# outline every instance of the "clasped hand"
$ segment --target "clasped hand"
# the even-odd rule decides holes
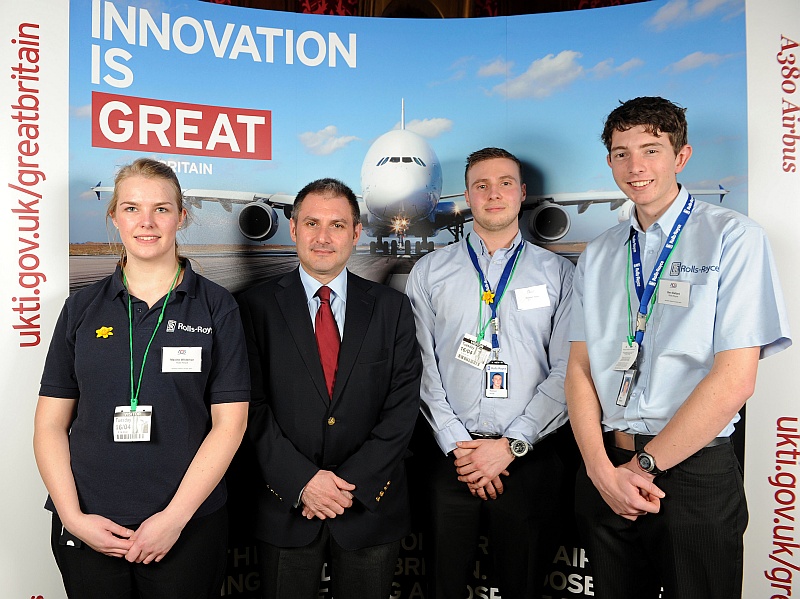
[[[302,509],[302,515],[309,519],[316,517],[322,519],[333,518],[344,513],[345,509],[351,507],[353,503],[353,497],[352,492],[356,486],[337,476],[332,472],[320,469],[307,483],[301,495]]]
[[[453,452],[456,458],[454,462],[459,481],[466,483],[472,494],[484,500],[497,498],[503,491],[503,485],[500,475],[508,476],[507,467],[515,457],[510,452],[508,440],[502,439],[481,439],[457,442],[457,447]]]
[[[660,509],[660,501],[665,497],[665,493],[653,482],[655,477],[641,470],[633,457],[629,462],[606,470],[599,476],[592,479],[596,487],[605,501],[615,513],[629,520],[634,521],[640,516],[658,513]]]

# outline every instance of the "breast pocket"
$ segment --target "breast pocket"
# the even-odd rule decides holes
[[[529,343],[534,340],[539,338],[544,334],[549,339],[554,307],[551,305],[542,307],[520,310],[514,305],[505,316],[505,323],[501,317],[501,345],[502,343],[502,336],[507,335],[516,340]]]
[[[656,304],[656,308],[660,313],[655,341],[656,346],[691,354],[706,354],[713,349],[713,341],[716,309],[717,287],[715,283],[708,282],[704,284],[693,283],[690,288],[689,306],[685,307],[661,304]]]
[[[379,350],[360,353],[357,359],[357,364],[371,364],[385,361],[388,359],[389,353],[388,347]]]

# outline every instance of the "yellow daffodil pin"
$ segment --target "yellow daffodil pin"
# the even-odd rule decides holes
[[[494,300],[495,294],[493,291],[488,290],[483,292],[482,297],[483,301],[488,304],[492,304]]]
[[[105,339],[109,337],[109,336],[113,336],[113,327],[103,326],[96,330],[97,339],[101,337]]]

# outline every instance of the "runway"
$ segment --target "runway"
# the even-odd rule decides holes
[[[195,271],[235,293],[273,277],[293,270],[298,264],[296,253],[283,251],[245,252],[211,252],[195,253],[183,247],[183,254],[191,259]],[[407,275],[419,256],[388,257],[371,255],[359,252],[350,257],[347,266],[350,271],[365,278],[392,286],[403,291]],[[71,255],[69,260],[70,274],[70,294],[95,282],[112,273],[118,260],[117,256],[82,256]]]
[[[181,254],[191,259],[195,271],[235,293],[270,278],[293,270],[299,263],[293,246],[279,246],[274,249],[264,250],[241,249],[242,246],[205,245],[201,246],[183,245],[180,249]],[[388,285],[403,292],[408,274],[420,256],[416,255],[396,256],[370,255],[368,247],[359,246],[346,265],[350,271],[367,279]],[[110,247],[106,244],[77,244],[70,247],[70,293],[89,285],[113,272],[118,256],[107,254]],[[585,247],[585,243],[568,243],[548,244],[543,246],[575,262]]]

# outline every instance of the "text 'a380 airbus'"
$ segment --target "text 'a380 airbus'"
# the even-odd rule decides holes
[[[436,153],[423,137],[405,128],[404,103],[401,103],[400,129],[392,130],[378,137],[368,149],[361,168],[361,193],[358,197],[361,208],[361,220],[365,234],[375,239],[369,245],[371,254],[398,255],[412,255],[412,244],[408,237],[420,238],[413,243],[414,254],[423,254],[434,250],[433,236],[446,229],[456,242],[464,236],[464,224],[472,220],[471,210],[464,201],[456,203],[455,198],[465,199],[463,193],[442,195],[442,168]],[[520,226],[534,242],[542,244],[554,243],[562,239],[570,229],[570,216],[563,206],[577,206],[578,214],[583,214],[593,204],[608,203],[611,210],[619,210],[619,222],[629,217],[633,204],[621,191],[594,191],[586,192],[527,195],[520,210]],[[282,211],[286,219],[290,218],[295,194],[226,190],[184,189],[184,201],[190,206],[201,208],[204,201],[219,203],[227,212],[231,213],[233,204],[244,204],[238,215],[238,226],[242,235],[251,241],[266,241],[274,236],[279,226],[278,210]],[[710,190],[689,190],[694,195],[716,195],[721,200],[728,190],[721,188]],[[100,199],[100,193],[113,191],[112,187],[103,187],[99,185],[92,188]]]

